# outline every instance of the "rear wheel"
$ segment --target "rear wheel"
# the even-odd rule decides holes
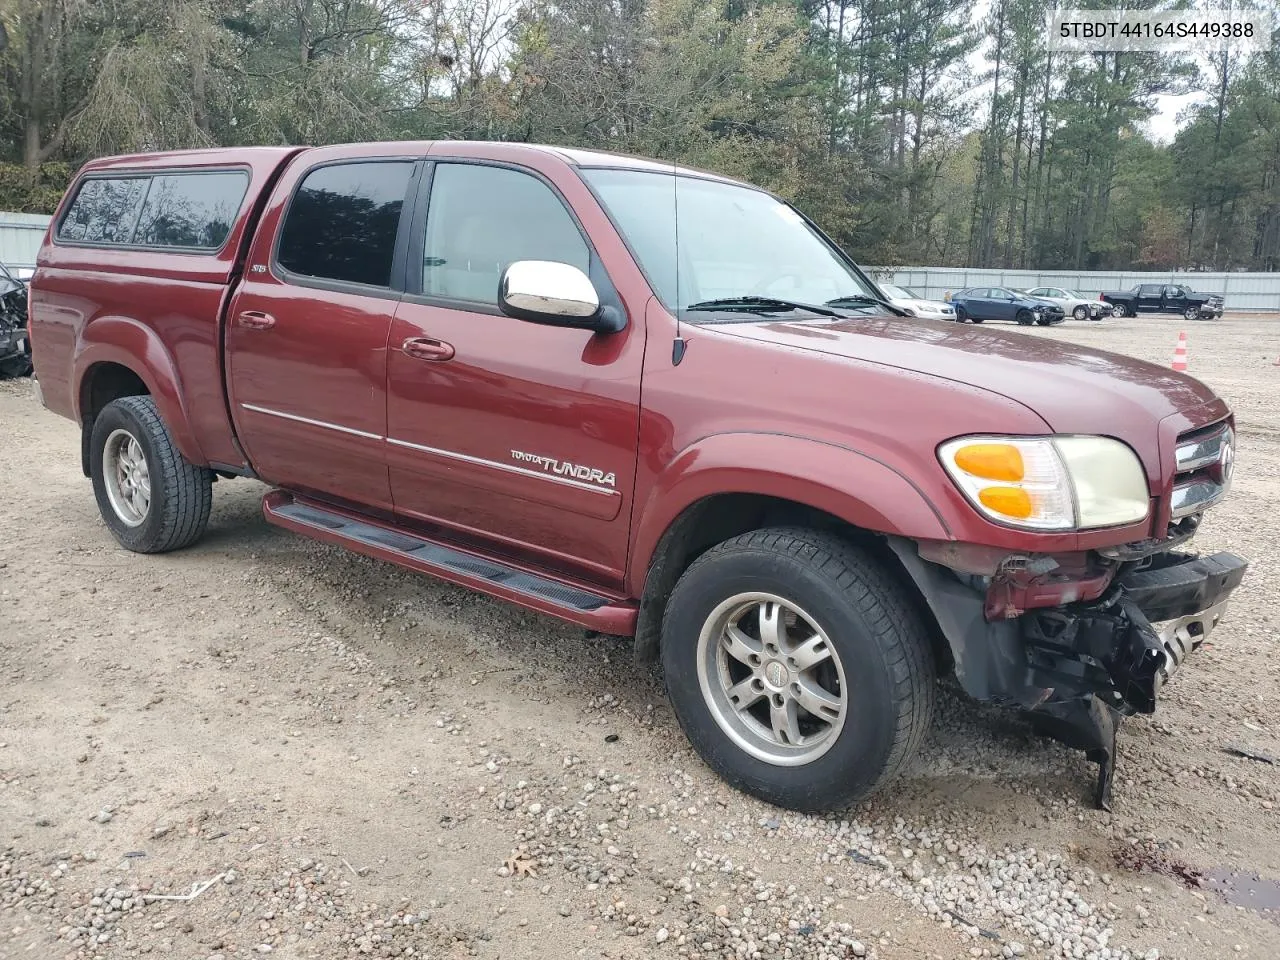
[[[1032,311],[1024,308],[1018,311],[1015,318],[1018,325],[1032,325],[1035,319],[1034,315]]]
[[[682,575],[670,598],[663,626],[662,661],[668,692],[681,726],[704,761],[734,786],[771,803],[797,810],[816,811],[844,807],[886,784],[914,752],[928,726],[934,705],[934,668],[924,627],[910,598],[870,554],[835,536],[799,528],[777,528],[751,532],[711,548]]]
[[[1124,318],[1132,315],[1132,311],[1123,302],[1118,302],[1113,305],[1113,315],[1117,318]]]
[[[963,323],[970,319],[966,309],[962,306],[956,306],[955,311],[955,321],[959,323]]]
[[[213,473],[208,469],[188,463],[177,450],[150,396],[129,396],[108,403],[94,421],[90,443],[90,469],[95,494],[102,517],[117,540],[129,550],[144,553],[166,552],[190,545],[204,532],[211,509]]]

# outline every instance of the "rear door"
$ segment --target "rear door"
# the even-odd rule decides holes
[[[624,570],[635,465],[644,338],[642,302],[628,305],[632,323],[615,335],[533,324],[502,315],[497,306],[498,282],[505,268],[518,259],[569,263],[589,273],[604,303],[619,302],[597,253],[561,191],[545,173],[522,166],[459,159],[432,164],[428,202],[416,213],[409,246],[408,290],[394,320],[388,364],[388,461],[396,512],[406,521],[437,527],[487,550],[552,566],[601,582],[620,581]],[[594,202],[566,164],[562,184]]]
[[[264,216],[247,263],[244,280],[229,309],[226,338],[228,390],[238,433],[257,472],[270,483],[364,506],[390,510],[392,501],[385,456],[387,340],[402,287],[394,270],[404,204],[421,165],[408,157],[332,158],[347,147],[304,154],[311,162],[285,173]]]

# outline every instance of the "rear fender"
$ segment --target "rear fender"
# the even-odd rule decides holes
[[[916,539],[953,539],[943,517],[918,486],[898,470],[879,459],[844,446],[782,434],[766,433],[716,434],[693,443],[674,458],[657,479],[643,507],[635,534],[628,580],[634,595],[639,596],[663,534],[687,508],[708,497],[724,494],[756,494],[798,503],[826,512],[864,530]]]
[[[169,351],[153,329],[131,318],[104,315],[87,324],[82,334],[74,357],[72,382],[77,385],[75,393],[75,417],[83,425],[89,375],[96,365],[104,363],[118,364],[129,369],[143,381],[156,404],[159,413],[181,454],[192,464],[205,465],[206,459],[192,431],[175,364]]]

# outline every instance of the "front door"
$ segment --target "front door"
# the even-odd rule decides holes
[[[1142,284],[1139,288],[1136,304],[1137,310],[1141,312],[1159,312],[1162,308],[1163,285],[1158,284]]]
[[[505,316],[497,309],[497,290],[504,268],[516,260],[548,260],[572,264],[589,273],[605,301],[613,293],[599,260],[563,200],[547,181],[522,168],[460,162],[434,164],[425,228],[416,224],[409,245],[409,291],[395,316],[388,357],[388,463],[396,512],[409,521],[435,525],[484,549],[553,566],[604,583],[620,580],[624,570],[635,466],[644,332],[642,311],[632,311],[632,322],[621,332],[609,335],[529,323]]]
[[[353,162],[319,165],[279,185],[289,198],[281,217],[277,250],[272,251],[277,213],[265,220],[250,256],[243,283],[228,309],[226,342],[229,395],[239,438],[259,476],[273,484],[390,511],[391,497],[385,456],[387,343],[399,294],[394,288],[392,264],[399,222],[415,166],[412,161]]]

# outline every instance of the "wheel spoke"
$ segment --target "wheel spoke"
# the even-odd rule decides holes
[[[730,623],[724,629],[721,642],[724,649],[734,659],[747,666],[754,668],[761,660],[762,648],[758,641],[754,640],[742,631],[736,624]]]
[[[790,698],[776,694],[770,703],[770,719],[775,738],[781,743],[794,746],[799,745],[801,740],[796,702]],[[781,699],[781,707],[777,704]]]
[[[789,653],[789,660],[793,662],[794,668],[802,672],[808,670],[830,658],[831,652],[825,637],[819,634],[815,634],[797,646]]]
[[[731,704],[739,711],[745,711],[766,695],[756,676],[750,676],[728,688],[726,694]]]
[[[842,702],[840,697],[830,693],[809,677],[802,677],[791,687],[791,692],[798,704],[815,717],[830,723],[838,719],[841,713]]]
[[[786,629],[784,619],[784,609],[782,605],[774,602],[764,601],[759,604],[759,632],[766,649],[780,652],[783,648],[786,636]]]

